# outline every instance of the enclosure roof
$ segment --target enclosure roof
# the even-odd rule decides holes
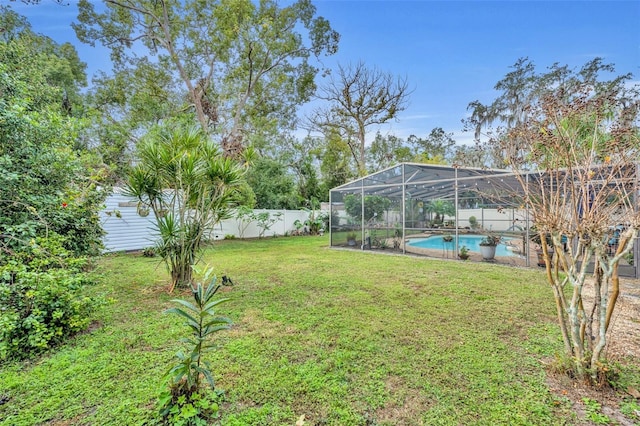
[[[342,185],[331,190],[332,192],[349,193],[359,193],[363,191],[368,194],[380,195],[392,198],[401,198],[403,194],[403,182],[405,186],[405,196],[416,198],[425,198],[454,199],[455,193],[456,173],[459,192],[463,193],[469,191],[488,193],[495,192],[498,187],[515,189],[518,185],[513,173],[507,170],[482,168],[457,167],[442,165],[411,163],[401,163],[391,167],[371,174]]]

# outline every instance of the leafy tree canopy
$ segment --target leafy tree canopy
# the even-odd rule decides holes
[[[41,109],[55,103],[61,111],[68,115],[72,114],[79,116],[81,112],[81,102],[80,89],[88,84],[85,71],[87,65],[80,60],[75,47],[69,43],[58,44],[48,37],[36,34],[32,31],[31,26],[25,18],[17,14],[9,6],[0,6],[0,43],[2,43],[1,61],[6,66],[5,70],[34,88],[31,94],[34,103]],[[37,88],[45,90],[35,90]]]
[[[390,208],[392,202],[387,198],[374,195],[365,195],[364,200],[364,220],[366,222],[376,219],[374,218],[382,219],[384,212]],[[345,210],[350,216],[359,221],[362,220],[363,212],[362,197],[359,195],[349,194],[344,197]]]
[[[315,8],[309,0],[299,0],[283,8],[273,0],[223,0],[202,2],[198,0],[158,2],[154,0],[132,2],[125,0],[107,0],[105,12],[98,12],[91,1],[79,0],[79,22],[73,25],[80,40],[89,44],[100,43],[110,48],[115,68],[113,77],[101,77],[96,95],[107,101],[104,113],[121,118],[136,111],[129,134],[135,134],[134,128],[144,128],[151,121],[181,114],[186,111],[192,113],[204,131],[218,136],[226,155],[238,157],[249,139],[293,126],[295,106],[307,101],[315,90],[314,80],[317,70],[310,62],[311,57],[336,53],[339,36],[324,18],[315,16]]]
[[[413,155],[411,148],[405,144],[405,141],[398,137],[393,135],[384,136],[378,131],[374,140],[370,146],[366,149],[368,168],[370,173],[389,167],[400,162],[412,161]]]
[[[285,166],[276,160],[265,157],[261,157],[256,160],[246,175],[246,179],[255,194],[256,200],[256,208],[269,209],[295,209],[299,207],[299,198],[296,189],[294,179],[287,171]]]
[[[351,152],[347,142],[342,139],[337,133],[330,133],[321,146],[321,161],[320,168],[322,176],[322,180],[323,192],[327,193],[333,188],[348,182],[357,176],[357,172],[352,162]]]
[[[451,133],[446,133],[441,127],[435,127],[426,138],[422,138],[412,135],[407,139],[408,144],[413,147],[415,153],[415,157],[414,161],[423,163],[444,164],[450,161],[452,154],[453,147],[455,146],[455,141]]]

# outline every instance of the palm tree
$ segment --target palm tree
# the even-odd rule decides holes
[[[160,127],[149,132],[138,149],[138,163],[128,176],[127,193],[139,199],[139,211],[149,208],[153,211],[160,236],[156,247],[172,276],[171,290],[177,286],[185,286],[191,283],[192,269],[202,245],[203,236],[220,221],[229,217],[238,195],[238,189],[243,180],[244,169],[233,160],[223,156],[218,146],[201,131],[194,128],[178,128]]]
[[[435,214],[434,223],[442,223],[445,215],[450,216],[455,216],[455,208],[454,204],[450,201],[439,199],[428,201],[425,207],[426,212]]]

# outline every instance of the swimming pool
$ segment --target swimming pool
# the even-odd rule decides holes
[[[441,250],[444,249],[453,250],[455,247],[455,236],[453,236],[454,240],[449,242],[445,242],[442,235],[438,235],[424,238],[411,239],[407,245],[420,248]],[[472,252],[480,253],[480,243],[484,236],[482,235],[459,235],[459,248],[465,246]],[[496,256],[517,256],[517,254],[510,250],[508,250],[504,242],[511,240],[513,238],[508,238],[502,237],[501,242],[496,248]]]

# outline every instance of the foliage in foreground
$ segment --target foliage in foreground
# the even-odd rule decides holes
[[[225,317],[217,316],[214,307],[230,299],[213,299],[220,287],[213,276],[210,268],[204,275],[203,282],[210,282],[205,287],[201,282],[191,289],[195,303],[191,303],[181,299],[171,300],[181,306],[169,309],[165,312],[175,314],[186,320],[186,325],[191,329],[190,337],[180,339],[191,346],[190,352],[186,353],[179,351],[176,355],[178,362],[167,373],[166,378],[169,389],[161,394],[159,401],[161,418],[166,424],[175,425],[207,425],[208,421],[218,416],[218,399],[222,392],[216,389],[210,363],[203,357],[206,352],[212,350],[215,346],[208,341],[216,332],[229,329],[232,320]],[[203,378],[211,389],[204,387]]]
[[[63,341],[69,336],[86,328],[90,322],[90,316],[99,302],[99,298],[91,297],[84,294],[87,285],[93,284],[92,279],[82,270],[86,265],[86,260],[72,257],[68,251],[61,246],[61,238],[35,238],[29,246],[17,254],[13,259],[0,263],[0,342],[0,360],[12,358],[26,358],[46,350]]]
[[[80,87],[85,84],[84,64],[79,61],[76,50],[69,44],[59,45],[49,38],[33,33],[26,20],[5,7],[0,5],[0,25],[3,33],[0,39],[0,359],[29,357],[63,341],[68,336],[85,328],[89,322],[89,314],[97,302],[84,294],[84,287],[92,281],[83,271],[87,256],[100,253],[102,231],[97,215],[106,194],[101,186],[101,166],[95,157],[81,147],[79,140],[83,130],[83,121],[77,117]]]

